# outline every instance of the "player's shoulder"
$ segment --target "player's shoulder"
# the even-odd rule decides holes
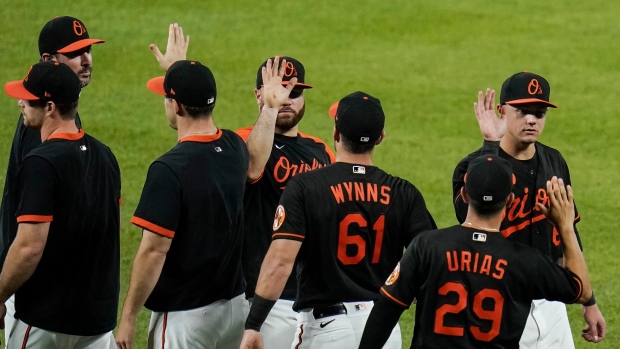
[[[554,160],[565,161],[560,151],[554,148],[539,142],[537,142],[536,145],[539,156],[542,156],[547,157]]]
[[[318,144],[324,146],[326,146],[326,144],[324,141],[317,137],[300,132],[298,132],[299,135],[301,139]]]
[[[235,130],[234,132],[244,140],[242,141],[246,141],[253,128],[253,126],[248,126]]]

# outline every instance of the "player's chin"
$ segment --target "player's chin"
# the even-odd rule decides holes
[[[91,80],[91,76],[90,74],[86,75],[87,74],[83,74],[79,76],[80,84],[82,88],[83,88],[90,84]]]

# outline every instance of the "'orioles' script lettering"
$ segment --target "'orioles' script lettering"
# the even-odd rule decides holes
[[[499,280],[503,278],[505,270],[503,269],[509,264],[505,259],[499,259],[493,262],[493,256],[489,255],[481,255],[477,252],[473,254],[468,251],[460,251],[455,250],[451,251],[447,251],[446,254],[448,270],[454,272],[456,271],[477,273],[485,275],[490,275]]]
[[[346,201],[356,201],[379,202],[386,205],[390,203],[390,196],[391,188],[387,186],[382,186],[379,188],[378,184],[374,183],[358,182],[344,182],[336,185],[331,185],[330,188],[336,200],[337,204],[343,203]]]
[[[276,182],[281,183],[285,183],[289,178],[294,176],[300,173],[309,171],[326,166],[326,164],[322,164],[317,161],[317,159],[313,159],[311,164],[306,163],[302,161],[298,164],[291,163],[289,159],[281,155],[274,168],[273,172],[273,176]]]

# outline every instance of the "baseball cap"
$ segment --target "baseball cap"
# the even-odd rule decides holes
[[[153,92],[171,98],[184,105],[192,107],[206,107],[214,104],[216,97],[216,84],[215,79],[210,69],[197,61],[187,60],[183,60],[172,63],[165,76],[155,77],[147,82],[147,87]]]
[[[555,104],[549,102],[550,90],[550,86],[546,79],[539,75],[530,72],[524,71],[515,74],[508,78],[502,85],[500,97],[500,103],[503,104],[515,105],[529,103],[543,103],[550,107],[557,108]]]
[[[76,18],[67,16],[57,17],[47,22],[40,32],[38,44],[40,55],[47,53],[51,54],[56,53],[66,53],[76,51],[91,45],[105,42],[104,40],[98,39],[91,39],[87,30],[83,22]]]
[[[314,87],[305,83],[305,69],[302,63],[294,58],[286,56],[276,56],[280,57],[280,61],[286,60],[286,66],[284,71],[284,75],[282,81],[282,85],[287,85],[289,80],[294,77],[297,77],[297,82],[295,87],[312,88]],[[262,68],[266,66],[268,60],[265,60],[262,65],[258,68],[256,84],[256,89],[260,89],[263,85],[262,72]],[[273,63],[276,57],[271,57],[272,63]]]
[[[71,103],[78,100],[81,92],[80,80],[70,67],[62,63],[50,61],[45,61],[34,65],[30,67],[24,80],[12,81],[5,84],[4,89],[7,94],[14,98],[26,100],[35,100],[44,99],[53,101],[57,103]]]
[[[468,197],[473,200],[483,205],[492,205],[504,201],[511,193],[514,182],[512,168],[508,161],[496,155],[483,155],[470,161],[465,178],[465,189]]]
[[[340,133],[344,135],[349,140],[360,143],[368,144],[375,143],[379,138],[384,128],[385,118],[379,99],[360,91],[356,91],[344,97],[330,107],[329,114],[335,120],[335,124]]]

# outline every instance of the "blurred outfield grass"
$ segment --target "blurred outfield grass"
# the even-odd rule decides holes
[[[214,71],[218,86],[218,102],[214,115],[217,126],[232,129],[253,124],[258,113],[252,94],[257,66],[267,57],[282,53],[300,59],[306,67],[307,82],[316,87],[306,93],[307,112],[300,129],[331,143],[332,123],[326,113],[330,105],[341,97],[358,89],[380,97],[387,116],[386,130],[388,137],[377,149],[374,163],[391,173],[406,178],[420,188],[439,226],[456,224],[451,203],[451,175],[456,162],[482,143],[472,109],[477,91],[489,87],[498,89],[505,78],[519,70],[529,70],[545,76],[552,85],[551,99],[560,107],[550,112],[541,141],[560,150],[567,159],[582,220],[579,226],[597,300],[608,322],[608,336],[597,348],[618,347],[619,284],[617,223],[620,169],[620,137],[616,95],[620,89],[618,67],[620,27],[616,24],[620,3],[599,0],[548,2],[530,0],[491,1],[350,0],[314,2],[201,1],[124,0],[58,1],[53,2],[4,0],[1,8],[0,41],[2,46],[0,82],[23,78],[28,67],[38,60],[37,39],[41,26],[55,15],[70,15],[83,19],[92,37],[108,40],[93,49],[93,83],[81,94],[80,113],[86,131],[110,146],[120,162],[123,184],[122,276],[121,305],[126,291],[131,263],[140,240],[140,231],[129,223],[140,194],[149,163],[174,145],[177,137],[165,121],[162,99],[145,89],[146,80],[162,73],[147,46],[152,42],[165,49],[168,23],[178,22],[191,37],[188,58],[200,60]],[[4,182],[5,168],[19,110],[15,101],[3,94],[0,98],[0,181]],[[568,306],[577,348],[590,347],[578,334],[584,324],[579,306]],[[136,347],[145,347],[149,312],[143,309],[139,318]],[[413,323],[411,310],[401,319],[405,347],[409,347]]]

